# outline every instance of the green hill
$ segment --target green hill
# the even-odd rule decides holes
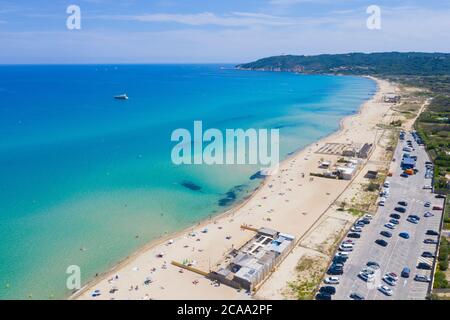
[[[393,52],[388,52],[384,53],[372,53],[368,54],[360,53],[336,54],[327,54],[311,56],[299,55],[288,55],[269,57],[258,60],[254,62],[238,65],[237,68],[244,69],[272,71],[285,71],[305,73],[320,73],[343,74],[366,75],[383,75],[387,76],[392,75],[399,76],[450,75],[450,54],[446,53],[427,53],[411,52],[407,53]]]

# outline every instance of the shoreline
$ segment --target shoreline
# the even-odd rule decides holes
[[[90,280],[80,289],[68,297],[68,299],[76,299],[83,296],[95,286],[99,285],[110,276],[129,265],[150,251],[162,245],[172,239],[180,238],[198,229],[206,227],[212,223],[216,224],[216,221],[223,221],[232,217],[250,203],[256,199],[267,186],[272,176],[266,176],[254,190],[239,203],[235,204],[229,209],[216,215],[203,219],[194,225],[184,228],[177,232],[164,235],[151,241],[135,251],[104,272]],[[293,152],[280,162],[280,170],[299,158],[306,152],[311,153],[311,150],[326,141],[343,134],[345,130],[349,130],[345,124],[351,122],[352,119],[360,117],[365,112],[371,102],[375,102],[376,97],[382,93],[380,84],[383,80],[368,76],[363,76],[370,79],[376,83],[376,92],[361,104],[355,113],[346,116],[339,120],[339,129]]]

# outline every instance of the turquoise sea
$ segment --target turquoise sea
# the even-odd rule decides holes
[[[282,158],[338,129],[340,120],[345,116],[357,112],[359,106],[375,92],[376,84],[367,78],[242,71],[226,65],[25,65],[0,67],[0,299],[34,299],[65,298],[71,292],[65,288],[68,265],[80,265],[83,283],[110,267],[144,244],[168,232],[174,232],[210,216],[222,212],[251,193],[261,181],[248,179],[258,169],[254,166],[219,165],[213,166],[174,166],[171,161],[171,150],[175,143],[170,140],[172,130],[179,128],[193,129],[193,120],[202,120],[204,128],[280,128]],[[113,96],[125,93],[131,98],[126,101],[113,100]]]

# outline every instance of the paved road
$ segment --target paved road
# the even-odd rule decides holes
[[[442,212],[423,207],[425,202],[429,201],[434,205],[443,205],[443,199],[436,199],[430,190],[424,190],[422,186],[431,184],[431,180],[424,177],[425,170],[425,161],[430,161],[423,147],[418,146],[410,134],[408,133],[403,141],[412,140],[415,151],[410,154],[418,156],[416,168],[420,171],[415,175],[404,178],[400,177],[401,172],[400,163],[406,142],[400,141],[395,152],[395,169],[392,177],[386,178],[390,183],[390,195],[384,207],[379,207],[378,211],[370,224],[365,226],[360,239],[356,239],[354,249],[344,267],[344,274],[340,276],[340,284],[336,286],[337,291],[333,299],[348,299],[351,292],[356,292],[371,300],[376,299],[392,299],[396,300],[415,299],[425,299],[429,283],[422,283],[412,280],[416,274],[430,276],[431,271],[416,269],[418,262],[423,261],[432,265],[432,258],[421,258],[422,252],[427,251],[435,253],[438,245],[426,244],[422,241],[427,238],[437,239],[437,236],[424,235],[430,229],[438,231]],[[396,286],[391,287],[393,291],[393,295],[389,297],[380,292],[377,288],[379,284],[385,284],[381,279],[387,272],[395,272],[399,277],[403,267],[409,267],[412,275],[407,279],[400,277]],[[356,276],[368,261],[374,261],[380,264],[380,271],[375,280],[371,285]],[[390,230],[383,226],[390,220],[389,214],[395,213],[394,208],[398,206],[397,201],[408,201],[407,213],[399,213],[401,216],[400,223],[395,230]],[[421,218],[419,224],[413,224],[405,220],[410,213],[417,215]],[[388,243],[387,247],[382,247],[375,243],[375,239],[385,239]],[[392,238],[386,238],[379,233],[384,229],[392,233]],[[399,232],[409,232],[410,238],[406,239],[399,237]],[[434,212],[434,217],[424,217],[424,213],[428,211]]]

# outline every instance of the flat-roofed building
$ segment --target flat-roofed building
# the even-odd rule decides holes
[[[227,285],[237,288],[241,288],[252,291],[270,272],[293,247],[295,243],[295,237],[291,235],[279,232],[269,228],[260,228],[254,237],[240,248],[231,252],[232,259],[231,262],[215,271],[211,272],[209,276],[212,279],[217,280]]]

